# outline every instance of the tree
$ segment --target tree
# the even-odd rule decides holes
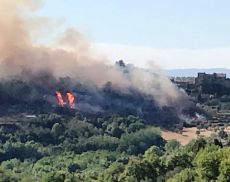
[[[200,130],[197,130],[196,133],[197,136],[201,135],[200,134]]]
[[[42,182],[55,182],[53,181],[58,182],[64,182],[66,178],[66,174],[62,172],[52,172],[48,173],[45,177],[44,175]]]
[[[166,152],[170,153],[176,151],[174,150],[178,150],[179,149],[181,145],[180,142],[179,142],[176,140],[170,140],[166,143],[165,148]]]
[[[166,161],[166,165],[168,170],[173,170],[177,167],[179,167],[183,169],[183,168],[187,168],[192,167],[192,156],[188,154],[190,153],[188,153],[183,151],[178,151],[180,152],[173,153],[170,155],[168,157]]]
[[[57,123],[55,123],[52,128],[51,131],[52,134],[56,137],[57,137],[61,136],[64,132],[64,128],[61,124]]]
[[[197,175],[195,171],[192,169],[187,168],[181,171],[181,172],[177,174],[172,178],[168,179],[167,182],[193,182],[197,181],[195,180]]]
[[[229,182],[230,180],[230,157],[223,159],[221,163],[219,168],[220,172],[220,174],[218,178],[218,182]],[[230,151],[229,154],[230,156]]]
[[[73,173],[78,171],[76,170],[81,170],[81,166],[79,164],[75,163],[70,163],[72,164],[69,164],[68,168],[68,172]]]
[[[197,171],[199,176],[204,180],[210,181],[214,180],[218,180],[217,179],[220,173],[219,169],[222,158],[221,149],[217,146],[213,145],[209,145],[206,147],[198,153],[195,159],[195,164],[197,167]]]
[[[124,165],[118,162],[113,162],[115,163],[112,163],[108,169],[100,175],[99,176],[98,181],[101,182],[107,181],[108,182],[117,182],[121,173],[124,171],[125,167]]]
[[[118,150],[123,152],[124,151],[128,152],[130,154],[135,154],[144,153],[146,149],[150,148],[149,147],[154,145],[161,146],[164,144],[164,140],[163,139],[160,135],[160,131],[159,128],[152,127],[148,127],[150,128],[142,129],[134,133],[127,134],[122,136],[120,140],[119,146]]]
[[[144,160],[144,161],[138,158],[131,158],[129,162],[126,166],[124,172],[120,175],[119,180],[119,181],[123,181],[127,182],[131,179],[138,182],[138,181],[145,180],[152,180],[150,181],[155,182],[157,181],[158,173],[158,169],[153,166],[150,162]]]
[[[195,155],[194,156],[202,149],[205,148],[205,147],[207,143],[207,142],[206,140],[202,138],[197,138],[199,139],[193,140],[188,144],[185,146],[185,151],[187,152],[191,152]]]
[[[151,162],[151,161],[155,161],[155,159],[162,155],[162,152],[159,147],[155,146],[153,146],[151,147],[145,151],[144,156],[145,159]]]
[[[227,139],[228,138],[228,134],[223,130],[225,129],[221,129],[218,133],[218,136],[222,139]]]

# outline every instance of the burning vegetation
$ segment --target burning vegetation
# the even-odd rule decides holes
[[[72,28],[68,29],[58,41],[58,48],[39,45],[33,42],[35,29],[40,29],[43,27],[34,27],[34,22],[38,21],[39,25],[43,25],[42,18],[28,17],[28,13],[21,13],[26,10],[33,11],[39,7],[37,1],[27,0],[14,1],[2,0],[0,4],[0,69],[1,82],[0,92],[2,113],[26,110],[37,112],[51,111],[56,104],[55,99],[55,92],[58,105],[62,107],[67,104],[71,109],[75,109],[83,113],[98,114],[102,113],[107,115],[116,113],[124,115],[132,114],[143,118],[152,123],[171,123],[179,121],[179,116],[182,112],[184,108],[191,104],[188,100],[188,97],[175,86],[171,82],[164,74],[161,70],[153,66],[150,72],[130,65],[126,65],[123,61],[118,62],[115,66],[109,65],[107,59],[97,56],[91,46],[79,32]],[[7,17],[3,14],[7,12]],[[75,95],[78,99],[76,103]]]

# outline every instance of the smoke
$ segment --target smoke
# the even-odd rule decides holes
[[[34,45],[32,36],[35,30],[42,28],[40,27],[35,28],[34,24],[35,18],[31,18],[25,13],[21,13],[26,10],[33,11],[39,7],[40,1],[36,0],[1,0],[0,3],[0,77],[8,77],[21,74],[25,70],[30,70],[30,73],[35,75],[43,72],[47,72],[55,76],[56,78],[68,76],[76,80],[85,84],[92,84],[100,87],[110,81],[114,87],[126,92],[131,88],[139,91],[144,94],[152,96],[160,106],[170,105],[178,100],[180,93],[177,89],[162,72],[156,66],[152,66],[151,72],[130,66],[128,66],[124,69],[118,66],[109,66],[106,58],[98,56],[91,47],[88,41],[84,38],[82,34],[72,28],[68,29],[58,41],[56,41],[58,45],[54,47],[50,47],[42,45]],[[37,18],[39,26],[43,25],[42,19]]]
[[[136,85],[134,86],[140,91],[147,94],[148,95],[152,95],[158,102],[161,106],[164,105],[170,105],[174,103],[177,99],[179,96],[179,91],[171,82],[161,69],[156,65],[152,62],[150,62],[149,65],[151,71],[152,72],[143,70],[136,68],[132,69],[130,73],[130,80],[132,85]]]

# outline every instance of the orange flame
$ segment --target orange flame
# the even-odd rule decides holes
[[[64,107],[64,101],[62,95],[59,91],[56,91],[56,94],[57,102],[60,107]]]
[[[66,95],[68,103],[70,107],[70,108],[74,109],[75,107],[75,98],[73,94],[69,92],[67,92]]]

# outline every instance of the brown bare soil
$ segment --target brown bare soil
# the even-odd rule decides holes
[[[196,133],[197,130],[199,130],[195,127],[190,127],[192,128],[184,128],[182,131],[182,133],[178,133],[166,130],[163,130],[161,135],[162,135],[163,138],[168,141],[169,140],[170,140],[174,139],[178,141],[183,145],[185,145],[189,143],[192,139],[195,139],[199,136]],[[199,138],[200,137],[207,137],[211,136],[212,133],[214,133],[214,131],[210,131],[205,129],[204,129],[200,130]]]

